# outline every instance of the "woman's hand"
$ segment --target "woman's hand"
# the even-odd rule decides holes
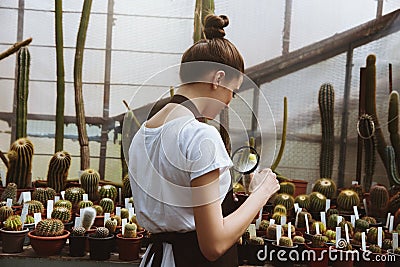
[[[268,168],[265,168],[252,174],[252,178],[249,187],[249,191],[250,193],[254,192],[261,189],[268,198],[278,191],[280,188],[279,182],[276,178],[276,174],[272,172],[272,170]]]

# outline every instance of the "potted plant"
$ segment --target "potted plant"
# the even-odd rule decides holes
[[[279,244],[278,245],[276,241],[272,243],[273,246],[275,250],[275,252],[273,255],[272,264],[275,266],[280,266],[289,267],[293,266],[293,265],[295,261],[291,260],[289,256],[291,251],[297,249],[298,245],[293,243],[292,239],[286,236],[282,236],[279,240]],[[284,261],[282,261],[277,257],[277,253],[281,255],[283,255]]]
[[[29,230],[28,228],[22,228],[22,223],[20,215],[10,215],[4,223],[4,227],[0,230],[2,238],[2,251],[5,253],[19,253],[23,251],[23,245],[27,234]]]
[[[358,266],[371,267],[385,267],[386,262],[383,259],[382,255],[387,255],[386,251],[381,249],[378,245],[373,244],[366,248],[368,252],[364,253],[361,255],[360,259],[360,265]]]
[[[55,219],[44,219],[37,224],[36,229],[28,233],[28,235],[31,241],[31,245],[38,256],[45,257],[55,255],[60,253],[66,242],[66,241],[70,234],[71,233],[64,229],[64,225],[61,220]]]
[[[106,260],[110,258],[110,254],[112,250],[112,246],[114,235],[109,233],[108,229],[104,227],[97,227],[95,231],[95,233],[89,235],[88,237],[89,243],[90,259],[97,260]]]
[[[69,237],[69,246],[70,256],[75,257],[82,257],[86,255],[86,250],[85,250],[87,239],[86,230],[83,226],[80,226],[72,228],[71,234]]]
[[[330,253],[335,255],[335,259],[331,259],[332,261],[332,267],[352,267],[356,258],[356,255],[357,251],[353,249],[352,245],[344,240],[340,240],[337,246],[331,246],[330,248],[332,253]]]
[[[125,225],[124,230],[124,234],[120,233],[116,234],[117,240],[117,244],[119,255],[119,259],[125,261],[130,261],[135,260],[139,258],[139,253],[141,246],[141,241],[143,237],[141,234],[137,234],[137,225],[133,223],[129,223]]]
[[[311,255],[311,259],[303,259],[305,260],[309,260],[309,266],[312,267],[327,267],[329,261],[327,252],[328,248],[325,243],[325,238],[321,234],[317,234],[313,236],[312,235],[312,240],[311,244],[305,244],[306,249],[313,252]],[[312,256],[314,253],[315,257]]]

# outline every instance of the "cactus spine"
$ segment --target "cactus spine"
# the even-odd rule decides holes
[[[357,193],[349,189],[345,190],[342,190],[340,194],[338,195],[337,199],[337,203],[339,210],[345,211],[349,211],[349,212],[353,211],[353,206],[357,206],[360,204],[360,200]]]
[[[95,232],[94,235],[95,238],[104,238],[108,237],[110,233],[109,234],[109,230],[105,227],[98,227]]]
[[[357,219],[355,222],[355,230],[359,232],[366,232],[366,231],[369,227],[369,222],[368,222],[365,220],[361,219]]]
[[[275,213],[287,214],[287,210],[285,206],[279,204],[275,206],[273,212],[274,210],[274,214]]]
[[[70,210],[72,210],[72,203],[68,200],[58,200],[54,205],[55,209],[57,207],[64,207]]]
[[[331,178],[332,176],[333,165],[334,155],[334,90],[332,84],[326,83],[321,86],[319,92],[319,106],[321,118],[322,140],[321,146],[320,163],[320,177],[324,177]]]
[[[104,214],[103,209],[100,205],[93,205],[93,207],[96,211],[96,216],[102,216]]]
[[[44,219],[39,222],[36,227],[36,235],[41,236],[49,236],[47,237],[55,236],[59,236],[63,234],[64,230],[64,226],[61,220],[55,219]]]
[[[276,237],[277,225],[275,224],[271,225],[269,225],[268,229],[267,227],[266,235],[267,239],[271,239],[272,240],[276,239]],[[282,236],[284,235],[284,231],[281,227],[281,234]]]
[[[83,200],[83,195],[85,192],[86,191],[82,188],[78,187],[69,187],[71,188],[67,188],[65,192],[65,199],[69,201],[73,204],[77,204],[81,201]]]
[[[60,220],[64,223],[70,222],[72,217],[71,210],[65,207],[55,207],[51,214],[51,218],[55,219],[59,219]]]
[[[80,178],[82,187],[88,195],[89,199],[94,201],[98,200],[99,197],[98,190],[99,185],[100,177],[99,173],[93,169],[86,169],[82,174]]]
[[[39,201],[35,200],[32,200],[25,203],[29,204],[28,210],[28,214],[33,215],[35,213],[42,213],[44,212],[44,208],[43,204]]]
[[[375,169],[376,159],[376,138],[374,132],[375,131],[373,117],[367,114],[363,114],[359,120],[359,133],[362,137],[365,151],[365,157],[364,172],[365,170],[364,179],[364,190],[369,192],[373,177]]]
[[[397,192],[395,195],[390,198],[388,207],[388,211],[392,213],[393,214],[397,213],[396,212],[400,207],[400,192]]]
[[[373,253],[380,254],[382,253],[382,249],[377,245],[375,244],[373,244],[369,246],[368,249],[369,251]]]
[[[29,89],[28,91],[29,83],[30,57],[30,53],[27,47],[23,47],[19,50],[17,60],[18,60],[17,83],[17,96],[16,119],[16,139],[22,138],[27,136],[27,109],[28,99]],[[18,184],[20,187],[22,186]]]
[[[323,236],[321,234],[317,234],[312,237],[312,241],[311,246],[315,248],[320,248],[324,247],[325,244]]]
[[[306,243],[305,242],[305,241],[304,237],[300,236],[294,236],[293,239],[293,243],[302,244]]]
[[[4,201],[5,201],[9,198],[12,199],[13,204],[16,204],[17,202],[17,185],[14,183],[9,183],[6,187],[1,196],[1,200]]]
[[[7,183],[13,183],[17,184],[18,188],[31,188],[31,176],[32,160],[34,149],[33,145],[29,139],[25,138],[20,138],[13,143],[8,154],[9,160],[9,166],[6,177]]]
[[[84,227],[80,226],[76,227],[75,226],[72,230],[71,235],[74,236],[84,236],[86,232],[86,229]]]
[[[71,157],[69,153],[65,151],[59,151],[54,154],[49,163],[47,178],[48,186],[52,188],[58,193],[59,193],[63,190],[64,190],[71,162]]]
[[[324,195],[327,199],[331,199],[335,196],[337,187],[333,180],[328,178],[321,178],[317,180],[313,188],[313,192],[318,192]]]
[[[117,225],[118,223],[116,219],[115,218],[112,218],[108,219],[105,223],[105,227],[108,229],[110,233],[114,234],[116,231]]]
[[[22,229],[22,224],[21,217],[18,215],[12,215],[7,218],[7,219],[4,223],[4,228],[5,230],[14,231],[21,231]]]
[[[99,192],[100,198],[109,198],[115,201],[118,195],[118,193],[116,187],[112,185],[104,185],[100,188]]]
[[[78,205],[80,210],[82,208],[93,207],[93,202],[89,200],[84,200],[80,201]]]
[[[389,199],[389,193],[385,186],[381,185],[376,185],[370,188],[370,203],[371,215],[376,217],[380,217],[380,218],[384,217],[387,212],[387,210]]]
[[[367,241],[372,244],[377,244],[378,234],[378,229],[375,227],[371,227],[368,232],[367,235]],[[382,240],[386,239],[385,238],[385,234],[383,230],[382,232]]]

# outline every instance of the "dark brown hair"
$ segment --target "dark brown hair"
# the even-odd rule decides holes
[[[206,38],[199,41],[186,50],[182,57],[181,63],[202,61],[215,62],[232,67],[219,68],[225,71],[227,79],[237,78],[239,74],[244,72],[244,62],[240,53],[234,45],[228,40],[224,38],[225,34],[224,27],[228,26],[229,20],[227,16],[223,15],[218,16],[211,14],[205,18],[203,31]],[[190,64],[182,64],[180,70],[180,76],[183,83],[199,80],[198,79],[213,69],[204,69],[200,71],[192,71]],[[230,68],[232,68],[238,71],[235,71]]]

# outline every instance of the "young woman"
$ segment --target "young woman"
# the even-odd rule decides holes
[[[280,189],[275,174],[269,169],[264,169],[254,174],[250,186],[251,193],[245,202],[235,211],[224,217],[222,211],[221,204],[228,191],[231,182],[229,169],[232,163],[218,132],[214,127],[201,122],[200,117],[215,118],[225,106],[229,104],[235,92],[241,86],[244,64],[242,57],[234,45],[226,39],[224,29],[229,24],[227,16],[208,15],[205,20],[204,34],[207,38],[196,43],[185,52],[182,58],[180,70],[181,86],[170,102],[143,124],[133,139],[129,151],[129,171],[137,218],[139,223],[152,233],[153,241],[144,255],[140,266],[220,266],[238,266],[235,244],[251,222],[254,217],[272,195]]]

